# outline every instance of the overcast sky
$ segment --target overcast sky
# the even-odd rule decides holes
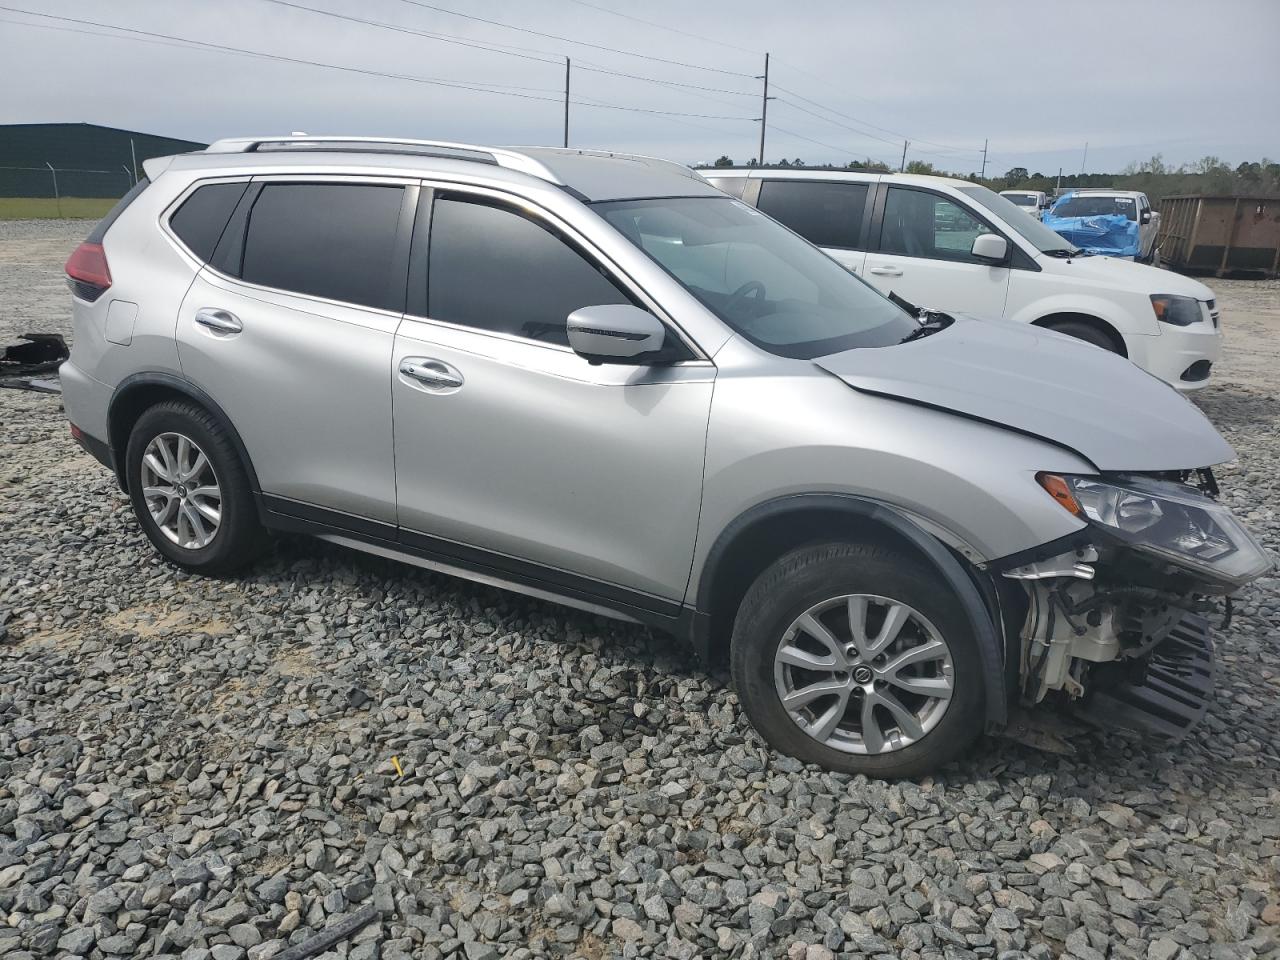
[[[979,169],[984,138],[990,139],[989,174],[1022,165],[1033,171],[1111,171],[1158,153],[1174,164],[1212,154],[1234,163],[1280,155],[1280,0],[1078,0],[1070,4],[993,0],[854,0],[710,3],[607,0],[430,0],[344,0],[215,0],[0,0],[2,6],[326,64],[419,78],[390,78],[126,36],[103,28],[0,10],[0,122],[84,121],[204,141],[226,136],[302,131],[406,136],[488,143],[560,143],[565,55],[573,59],[570,144],[660,155],[688,162],[709,161],[724,153],[741,163],[757,155],[763,52],[772,53],[767,157],[841,162],[869,156],[898,164],[904,137],[912,141],[907,155],[958,172]],[[447,37],[453,42],[343,20],[302,6]],[[542,36],[461,17],[457,13],[553,35]],[[455,42],[505,46],[521,58]],[[423,80],[486,87],[486,93]],[[587,105],[587,100],[634,110]]]

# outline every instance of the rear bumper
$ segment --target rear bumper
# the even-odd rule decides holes
[[[68,360],[59,367],[58,374],[61,386],[64,409],[68,420],[86,434],[103,442],[109,437],[108,412],[112,395],[112,388],[91,377],[76,366],[73,361]]]

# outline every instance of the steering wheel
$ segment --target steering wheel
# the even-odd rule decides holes
[[[730,299],[725,307],[726,311],[732,311],[748,296],[754,295],[757,300],[764,300],[766,291],[764,284],[756,280],[752,280],[744,283],[730,295]]]

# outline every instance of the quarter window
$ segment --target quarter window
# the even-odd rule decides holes
[[[994,231],[959,204],[933,193],[891,186],[886,199],[880,245],[881,252],[913,257],[977,263],[983,263],[971,254],[972,242],[980,235]]]
[[[508,207],[457,196],[437,197],[431,220],[428,265],[428,315],[436,320],[567,346],[566,319],[571,312],[585,306],[633,302],[606,274],[543,222]]]
[[[267,184],[255,202],[248,223],[241,276],[246,281],[270,287],[368,307],[391,310],[402,310],[404,286],[401,274],[397,299],[393,274],[396,270],[394,253],[403,194],[403,187],[366,184]]]
[[[818,246],[858,249],[868,185],[862,183],[844,183],[800,180],[773,180],[763,182],[758,203],[758,208]]]
[[[170,227],[192,253],[202,261],[208,262],[237,204],[248,186],[247,182],[207,184],[194,191],[170,218]]]

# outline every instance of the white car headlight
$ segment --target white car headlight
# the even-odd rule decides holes
[[[1242,586],[1271,569],[1271,562],[1260,546],[1227,507],[1187,487],[1170,482],[1137,478],[1116,484],[1098,478],[1043,473],[1036,476],[1042,487],[1066,510],[1125,541],[1130,546],[1229,585]]]

